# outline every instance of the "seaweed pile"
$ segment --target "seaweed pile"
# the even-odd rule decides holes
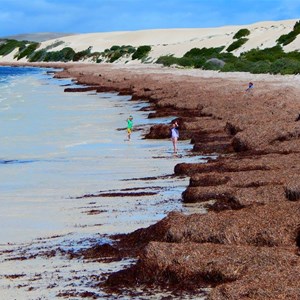
[[[165,69],[159,70],[96,66],[77,65],[64,67],[66,69],[55,76],[75,78],[77,83],[91,86],[98,92],[116,91],[122,94],[131,94],[133,101],[141,99],[149,101],[151,110],[155,110],[148,117],[174,116],[180,124],[181,139],[191,139],[194,153],[205,154],[218,153],[218,159],[204,164],[177,164],[173,173],[190,177],[190,183],[182,197],[184,203],[198,203],[207,207],[209,213],[185,215],[174,211],[156,224],[129,234],[114,236],[115,242],[111,251],[94,251],[92,256],[111,255],[121,259],[125,257],[137,257],[137,262],[129,268],[110,275],[105,282],[105,287],[116,291],[122,287],[143,286],[164,286],[191,291],[207,287],[213,288],[207,297],[212,300],[223,299],[298,299],[300,295],[300,260],[299,256],[300,236],[299,222],[300,218],[300,138],[299,111],[300,113],[299,89],[296,84],[283,77],[266,77],[255,83],[255,89],[248,94],[244,88],[248,81],[256,81],[249,75],[205,78],[194,74],[189,76],[179,70]],[[146,138],[168,138],[168,124],[160,124],[152,127]]]

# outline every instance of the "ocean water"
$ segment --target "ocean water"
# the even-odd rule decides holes
[[[75,282],[71,275],[75,273],[77,277],[86,278],[95,272],[99,273],[99,266],[83,266],[81,261],[70,262],[63,258],[25,260],[21,262],[15,259],[19,256],[32,256],[40,251],[59,248],[74,250],[105,242],[110,234],[130,232],[141,227],[146,227],[160,219],[173,210],[189,212],[190,208],[182,206],[181,195],[188,183],[188,178],[175,178],[167,175],[172,175],[175,164],[184,161],[205,161],[205,157],[182,157],[193,148],[188,141],[179,143],[179,156],[173,156],[171,142],[167,140],[144,140],[143,135],[153,123],[169,122],[171,118],[152,120],[147,119],[147,113],[139,110],[148,104],[143,101],[130,101],[131,96],[122,96],[112,93],[65,93],[64,88],[75,84],[69,79],[54,79],[47,69],[0,67],[0,246],[0,294],[7,299],[47,299],[56,298],[58,293],[69,289],[70,281],[60,278],[49,288],[58,268],[65,273],[63,277]],[[132,191],[155,192],[156,195],[119,197],[104,197],[100,193]],[[126,119],[131,113],[134,117],[134,131],[130,142],[124,141],[126,134]],[[123,262],[116,265],[104,265],[100,268],[104,273],[121,267]],[[76,289],[87,291],[92,287],[81,280]],[[12,282],[9,276],[14,274],[24,274]],[[97,197],[81,197],[88,194],[97,195]],[[40,274],[39,279],[33,280],[36,274]]]

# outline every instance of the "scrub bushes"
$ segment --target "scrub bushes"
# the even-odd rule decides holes
[[[221,53],[221,51],[226,47],[222,46],[221,47],[217,47],[213,48],[214,47],[209,48],[203,47],[205,48],[193,48],[189,51],[184,54],[184,57],[202,57],[211,58],[216,56]]]
[[[47,51],[43,49],[41,50],[35,51],[29,59],[29,62],[37,62],[44,61],[45,58],[47,54]]]
[[[297,36],[300,32],[300,21],[299,21],[297,22],[296,22],[293,28],[293,29],[290,33],[282,35],[278,38],[277,43],[283,45],[283,46],[287,45],[296,39]]]
[[[231,52],[239,48],[249,40],[246,38],[241,38],[235,41],[231,44],[230,44],[226,50],[227,52]]]
[[[226,47],[222,46],[221,47],[211,48],[193,48],[184,54],[184,56],[180,58],[175,57],[172,55],[166,56],[162,56],[157,59],[156,63],[161,64],[165,66],[176,65],[184,67],[202,68],[207,69],[220,70],[226,61],[230,61],[235,58],[232,54],[228,53],[220,53]]]
[[[19,53],[14,57],[18,60],[23,59],[21,58],[28,57],[26,58],[30,57],[39,46],[41,44],[37,43],[30,43],[30,44],[22,49],[20,46],[19,51]]]
[[[88,47],[87,49],[80,51],[76,53],[74,51],[74,54],[71,60],[76,61],[78,61],[83,60],[87,58],[91,55],[91,51],[92,47]]]
[[[235,39],[239,39],[245,36],[247,36],[251,33],[250,32],[248,29],[241,29],[232,37]]]
[[[132,56],[132,60],[136,60],[136,59],[140,60],[145,59],[148,55],[148,54],[151,50],[151,46],[150,46],[145,45],[143,46],[138,47],[136,51],[134,52]]]
[[[157,64],[161,64],[165,66],[169,66],[168,67],[172,65],[179,65],[178,62],[180,60],[172,55],[165,55],[167,56],[162,56],[158,58],[156,62]]]
[[[112,46],[110,49],[106,49],[102,55],[105,58],[111,63],[115,62],[117,60],[122,57],[128,57],[132,54],[136,52],[136,48],[130,45],[124,45],[122,46]]]
[[[55,62],[59,61],[63,62],[72,61],[75,54],[75,52],[72,48],[68,47],[66,47],[59,51],[52,51],[48,52],[44,49],[42,49],[38,51],[35,52],[29,60],[31,62],[38,62],[42,61],[49,62]]]
[[[23,47],[26,46],[27,41],[8,40],[7,40],[2,44],[0,46],[0,55],[4,55],[3,56],[10,54],[12,52],[17,48]]]
[[[270,73],[275,74],[280,74],[284,75],[291,74],[299,74],[300,72],[300,61],[288,58],[282,58],[277,60],[273,63],[272,64],[270,68]]]
[[[278,45],[271,48],[259,49],[252,49],[247,52],[241,53],[241,57],[244,59],[254,62],[261,61],[268,61],[273,62],[280,58],[281,58],[286,55],[281,46],[279,45]]]

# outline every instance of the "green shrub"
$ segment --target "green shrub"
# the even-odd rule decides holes
[[[110,57],[109,62],[112,63],[122,57],[122,54],[120,50],[118,51],[114,51]]]
[[[290,51],[292,52],[285,53],[285,54],[284,56],[288,58],[294,59],[300,61],[300,52],[296,51]]]
[[[121,55],[132,54],[136,51],[136,48],[132,46],[128,45],[126,46],[121,46],[120,48],[120,52],[123,54]]]
[[[230,45],[228,47],[226,50],[226,51],[231,52],[239,48],[249,40],[246,38],[241,38],[239,39],[236,41],[235,41]]]
[[[202,67],[204,70],[220,70],[223,68],[219,65],[213,63],[213,62],[208,61],[207,63],[206,61]]]
[[[247,36],[251,33],[250,32],[248,29],[244,28],[245,29],[240,29],[233,37],[233,39],[240,39],[242,37]]]
[[[198,57],[202,56],[208,58],[210,58],[220,53],[225,47],[226,46],[220,46],[222,47],[218,47],[212,48],[214,47],[209,48],[203,47],[205,48],[193,48],[184,54],[184,57]]]
[[[235,62],[237,58],[231,53],[226,52],[222,52],[222,53],[217,54],[215,57],[224,61],[225,62]]]
[[[136,50],[137,49],[132,46],[127,46],[126,48],[128,53],[131,54],[133,54]]]
[[[177,66],[188,67],[201,68],[204,64],[206,61],[206,59],[202,57],[183,57],[179,58],[172,56],[174,55],[169,55],[167,56],[162,56],[157,59],[156,63],[161,64],[165,65],[163,66],[179,65]]]
[[[133,60],[138,59],[140,60],[146,58],[148,54],[151,50],[151,46],[143,45],[145,46],[139,46],[135,52],[133,53],[132,58]]]
[[[156,63],[159,64],[163,64],[165,66],[170,66],[176,64],[178,65],[178,58],[177,58],[172,55],[167,55],[165,56],[161,56],[157,59]]]
[[[102,52],[100,54],[103,58],[105,60],[111,63],[115,62],[117,60],[122,57],[129,57],[131,53],[132,54],[136,52],[136,48],[130,45],[126,45],[118,46],[115,45],[110,48],[111,49],[106,49]]]
[[[193,58],[185,57],[180,57],[182,58],[178,58],[178,65],[185,67],[193,67],[195,63],[195,60]]]
[[[45,58],[47,54],[47,51],[44,49],[40,49],[42,50],[35,51],[29,59],[29,62],[37,62],[44,61]]]
[[[75,51],[72,59],[73,61],[77,61],[84,60],[86,58],[87,58],[91,55],[91,51],[92,47],[91,46],[86,49],[75,53]]]
[[[16,56],[17,60],[19,60],[25,57],[30,57],[39,46],[41,44],[37,43],[31,43],[31,44],[21,50],[21,47],[19,51],[19,52]]]
[[[110,50],[113,51],[119,50],[121,47],[117,45],[115,45],[111,47]]]
[[[203,67],[206,62],[206,60],[203,56],[202,58],[195,58],[193,64],[194,62],[194,68],[199,68],[199,69]]]
[[[268,61],[272,62],[278,59],[283,57],[285,54],[281,46],[279,45],[278,45],[271,48],[260,49],[256,48],[257,49],[252,49],[247,52],[242,53],[241,56],[242,58],[253,62],[260,61]]]
[[[271,67],[270,68],[270,73],[275,74],[280,74],[284,75],[289,74],[299,74],[300,72],[300,62],[296,60],[287,58],[281,58],[272,63]]]
[[[295,31],[299,33],[300,31],[300,21],[297,21],[294,26],[293,29]]]
[[[283,45],[283,46],[287,45],[296,39],[297,36],[300,32],[300,21],[297,21],[294,26],[292,31],[287,34],[282,35],[277,39],[277,43]]]
[[[72,48],[68,47],[66,47],[59,51],[55,51],[47,52],[46,55],[43,60],[44,61],[48,62],[53,61],[57,62],[58,61],[64,62],[71,61],[73,60],[75,53],[75,52]]]
[[[43,48],[47,51],[51,49],[55,48],[65,43],[62,41],[55,41],[53,44],[46,46],[48,47]]]
[[[253,63],[250,69],[250,72],[254,74],[261,74],[266,73],[264,74],[270,73],[270,71],[271,63],[268,61],[258,61]]]
[[[102,60],[101,58],[100,60],[101,54],[100,52],[94,52],[92,53],[91,53],[89,57],[91,58],[91,60],[97,63],[101,62]]]
[[[17,48],[24,46],[26,43],[26,41],[8,40],[6,42],[0,45],[0,55],[1,55],[5,56],[9,54]]]
[[[290,32],[290,33],[282,35],[277,39],[277,43],[283,45],[283,46],[287,45],[296,39],[297,34],[293,33],[295,32]]]
[[[228,63],[226,63],[222,69],[223,72],[251,72],[251,70],[253,67],[253,63],[249,61],[243,59],[237,58],[236,61]]]

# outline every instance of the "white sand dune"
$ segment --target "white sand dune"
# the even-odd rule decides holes
[[[92,52],[101,52],[115,45],[121,46],[126,45],[138,46],[145,45],[150,45],[152,49],[149,56],[154,60],[163,55],[173,54],[175,56],[181,56],[192,48],[215,47],[223,46],[227,47],[234,41],[233,37],[241,28],[247,28],[251,34],[247,36],[248,40],[245,44],[231,53],[238,55],[242,52],[255,48],[261,49],[276,46],[276,41],[281,35],[286,34],[293,30],[293,27],[298,20],[293,18],[292,20],[273,21],[261,22],[248,25],[229,26],[212,28],[172,29],[145,30],[135,31],[95,33],[82,34],[67,36],[49,40],[41,43],[40,49],[53,45],[60,41],[61,42],[59,46],[51,48],[51,51],[58,51],[66,47],[71,47],[76,51],[80,51],[92,46]],[[284,51],[300,50],[300,36],[291,43],[284,47]],[[14,59],[10,57],[4,60]]]
[[[208,47],[228,46],[234,41],[233,37],[236,32],[243,28],[247,28],[251,33],[247,37],[249,40],[246,44],[235,52],[235,54],[257,47],[262,48],[272,47],[276,45],[276,41],[282,34],[286,34],[292,30],[297,20],[290,20],[262,22],[249,25],[229,26],[212,28],[178,29],[143,30],[139,31],[121,32],[95,33],[75,35],[47,41],[42,43],[43,48],[54,43],[56,41],[61,41],[65,42],[55,50],[59,50],[67,46],[71,47],[76,51],[80,51],[92,46],[92,51],[102,51],[114,45],[130,45],[134,46],[147,45],[152,45],[152,56],[156,57],[167,54],[181,55],[195,46],[199,48]],[[287,51],[296,50],[300,50],[300,37],[285,47]]]

